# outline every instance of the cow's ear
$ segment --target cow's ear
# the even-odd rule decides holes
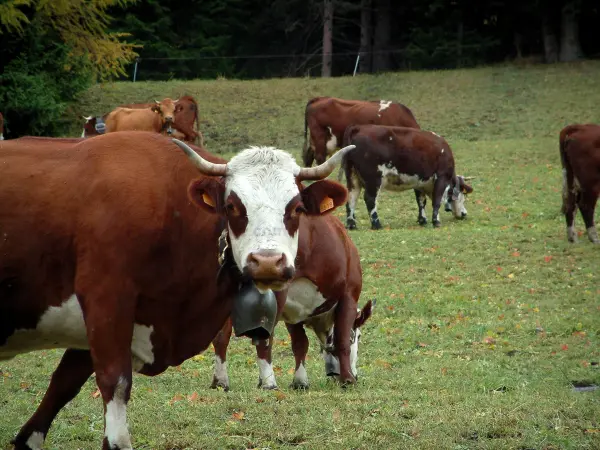
[[[343,205],[346,201],[348,192],[346,188],[339,183],[327,180],[324,180],[315,182],[301,191],[301,196],[308,215],[321,215],[332,211],[339,206]]]
[[[362,310],[358,313],[353,326],[354,329],[359,328],[370,318],[372,314],[372,310],[376,302],[369,300]]]
[[[209,177],[204,177],[192,181],[188,188],[188,193],[190,200],[199,206],[210,212],[222,214],[224,211],[223,206],[224,202],[225,186],[223,180]]]
[[[461,189],[464,194],[469,194],[473,192],[473,188],[465,183],[462,183]]]
[[[150,107],[151,111],[155,112],[156,113],[160,113],[161,109],[161,107],[160,103],[156,103]]]

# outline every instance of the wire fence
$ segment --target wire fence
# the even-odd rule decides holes
[[[136,60],[131,69],[131,78],[133,82],[144,80],[192,79],[201,78],[232,77],[244,79],[314,76],[321,76],[323,52],[312,53],[211,56],[204,55],[175,57],[164,56],[160,57],[141,57]],[[459,46],[453,43],[427,50],[411,44],[403,49],[362,52],[333,52],[329,54],[332,62],[332,76],[355,75],[359,73],[378,71],[379,66],[386,70],[397,71],[424,68],[447,68],[464,66],[484,57],[485,47],[480,44],[466,45]]]

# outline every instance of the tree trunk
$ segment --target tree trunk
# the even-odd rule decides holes
[[[523,56],[522,51],[522,36],[519,32],[515,31],[514,34],[514,40],[513,40],[515,48],[516,54],[516,58],[517,60],[521,60]]]
[[[372,61],[373,57],[372,53],[373,49],[372,4],[372,0],[361,0],[361,27],[360,50],[360,73],[370,73],[372,70]]]
[[[333,0],[324,0],[323,30],[323,44],[322,67],[322,77],[331,77],[332,67],[332,45],[333,23]]]
[[[456,67],[458,68],[462,67],[463,40],[464,32],[464,26],[462,18],[459,21],[457,31],[457,48],[456,50],[457,54]]]
[[[542,33],[544,49],[544,55],[546,63],[554,63],[558,61],[558,44],[556,34],[553,26],[551,17],[548,11],[542,11]]]
[[[561,28],[560,61],[565,62],[579,60],[582,54],[579,37],[579,28],[578,24],[579,8],[575,1],[570,1],[562,8]]]
[[[376,21],[374,35],[373,72],[390,70],[390,57],[389,52],[390,34],[391,30],[390,25],[390,18],[391,14],[390,7],[390,0],[376,0]]]

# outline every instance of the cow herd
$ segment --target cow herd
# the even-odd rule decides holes
[[[87,117],[81,139],[24,137],[0,143],[0,361],[31,351],[50,348],[66,348],[40,406],[12,442],[17,450],[40,450],[55,416],[78,392],[93,372],[104,403],[105,425],[102,449],[132,449],[126,416],[133,372],[155,376],[214,345],[215,361],[212,387],[230,388],[226,352],[232,333],[250,338],[256,346],[260,386],[265,389],[278,388],[272,364],[273,325],[283,320],[289,332],[296,366],[291,387],[304,389],[310,386],[305,366],[308,347],[306,328],[311,328],[319,340],[327,374],[344,385],[356,383],[360,327],[371,317],[374,301],[358,306],[363,283],[359,254],[346,229],[356,229],[356,203],[362,189],[372,228],[382,228],[376,205],[382,187],[415,191],[419,224],[426,225],[426,197],[433,203],[432,224],[438,227],[441,204],[457,218],[466,218],[465,196],[474,189],[456,172],[452,149],[442,137],[420,128],[409,108],[394,102],[352,101],[326,97],[309,100],[305,112],[305,139],[302,168],[289,153],[270,147],[249,147],[226,162],[193,143],[199,138],[197,102],[190,96],[147,104],[124,105],[103,116]],[[563,205],[570,242],[577,238],[573,224],[576,208],[581,210],[591,241],[599,242],[592,217],[600,188],[600,126],[575,124],[560,132],[560,152],[565,176]],[[346,203],[346,227],[329,212]],[[327,179],[338,166],[347,187]]]

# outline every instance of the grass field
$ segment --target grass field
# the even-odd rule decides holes
[[[95,87],[85,94],[71,112],[74,136],[81,132],[76,116],[103,113],[116,104],[191,93],[199,99],[207,149],[228,156],[247,145],[276,145],[298,156],[303,140],[303,116],[306,99],[318,95],[397,100],[411,107],[421,125],[446,137],[453,149],[459,173],[476,176],[468,203],[469,219],[460,222],[443,212],[441,229],[419,228],[413,193],[384,193],[378,207],[384,230],[371,232],[362,200],[357,213],[360,229],[350,234],[360,251],[365,281],[361,304],[372,298],[378,299],[373,318],[365,325],[359,357],[359,384],[344,391],[325,378],[316,340],[312,336],[307,370],[312,384],[308,392],[295,392],[287,387],[292,379],[293,359],[285,327],[279,326],[273,355],[281,391],[262,391],[256,388],[258,375],[252,346],[245,340],[234,340],[229,352],[231,391],[227,393],[207,389],[212,377],[212,356],[209,351],[156,378],[135,376],[129,419],[135,449],[456,449],[600,449],[600,391],[577,392],[573,383],[600,385],[600,249],[581,235],[579,244],[569,245],[560,211],[562,178],[558,152],[558,131],[570,122],[600,122],[600,61],[581,64],[525,67],[503,66],[460,71],[422,72],[330,79],[289,79],[239,82],[226,80],[159,83],[121,83]],[[31,353],[0,364],[0,449],[10,449],[8,443],[39,403],[61,351]],[[44,448],[66,450],[99,448],[103,425],[101,399],[92,397],[96,386],[90,379],[78,397],[59,414]],[[576,218],[578,230],[584,230],[580,217]]]

